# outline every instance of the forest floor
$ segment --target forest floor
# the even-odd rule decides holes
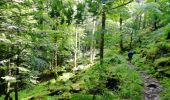
[[[144,97],[143,95],[143,100],[160,100],[160,98],[159,94],[163,91],[163,87],[161,86],[159,81],[155,78],[154,78],[146,73],[145,71],[141,71],[135,66],[129,62],[128,63],[129,67],[138,72],[139,72],[143,81],[143,83],[142,84],[144,88],[143,93]]]

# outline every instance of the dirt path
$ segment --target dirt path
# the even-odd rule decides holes
[[[143,71],[139,71],[136,66],[135,66],[128,62],[129,67],[140,73],[141,77],[143,80],[143,84],[144,90],[143,91],[144,95],[143,100],[160,100],[159,95],[160,93],[163,89],[163,87],[162,87],[157,79],[152,77],[145,72]]]

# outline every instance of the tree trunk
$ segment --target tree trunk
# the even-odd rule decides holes
[[[11,99],[10,98],[10,82],[7,82],[7,87],[6,91],[5,100]],[[9,57],[9,65],[7,67],[8,74],[10,77],[11,73],[10,66],[11,60]],[[9,52],[10,55],[11,48],[10,46],[8,50]]]
[[[131,36],[130,43],[130,49],[132,49],[132,45],[133,37],[133,32],[131,32]]]
[[[154,21],[153,26],[154,30],[153,28],[154,32],[157,28],[158,30],[157,23],[158,18],[156,14],[154,14]],[[157,2],[156,0],[154,1]]]
[[[153,26],[154,30],[153,28],[154,32],[158,27],[157,26],[157,17],[155,13],[154,15],[154,21]]]
[[[139,15],[139,21],[138,30],[142,29],[141,28],[141,21],[142,17],[143,16]]]
[[[144,14],[143,19],[143,27],[141,28],[145,29],[146,23],[146,19]]]
[[[76,25],[75,32],[75,36],[76,34],[75,39],[76,39],[75,44],[74,57],[74,67],[77,67],[77,44],[78,38],[77,27]]]
[[[124,48],[123,47],[123,39],[122,28],[122,24],[123,20],[120,14],[119,25],[120,23],[120,49],[122,52]]]
[[[81,46],[80,43],[80,34],[78,34],[78,50],[79,52],[81,47],[79,46]]]
[[[19,75],[19,70],[20,69],[16,68],[16,77],[15,90],[15,100],[18,100],[18,81],[17,83]],[[19,67],[20,55],[20,51],[18,50],[17,56],[18,54],[16,61],[16,66]],[[19,47],[18,48],[19,50]]]
[[[106,20],[106,16],[105,7],[103,7],[102,16],[102,30],[101,34],[100,47],[100,65],[103,66],[103,62],[104,48],[104,36],[105,30],[105,26],[106,22],[105,24]]]
[[[49,62],[49,70],[52,71],[52,58]]]
[[[57,43],[56,41],[56,45],[55,58],[55,66],[56,68],[58,64],[57,59],[57,54],[58,56],[57,50],[58,52],[57,47]]]
[[[90,58],[91,63],[93,63],[94,57],[94,48],[95,50],[94,45],[94,36],[96,24],[95,17],[93,20],[93,28],[91,36],[91,45],[90,50],[91,56],[90,54],[91,60]]]
[[[5,91],[6,87],[5,80],[1,78],[0,79],[0,84],[1,82],[0,87],[0,97],[3,93],[4,94],[7,92]],[[3,77],[4,77],[6,72],[4,71],[6,70],[0,69],[0,76]]]
[[[18,82],[17,82],[19,74],[19,69],[17,67],[16,72],[16,77],[15,90],[15,100],[18,100]]]
[[[53,57],[52,62],[53,68],[51,69],[54,69],[56,65],[55,62],[55,51],[53,51]]]

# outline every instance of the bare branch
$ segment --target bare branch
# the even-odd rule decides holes
[[[112,10],[126,5],[134,1],[132,0],[131,0],[126,3],[124,3],[120,5],[110,9],[112,9]]]

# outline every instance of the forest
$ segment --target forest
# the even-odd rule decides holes
[[[0,100],[170,100],[170,0],[0,0]]]

